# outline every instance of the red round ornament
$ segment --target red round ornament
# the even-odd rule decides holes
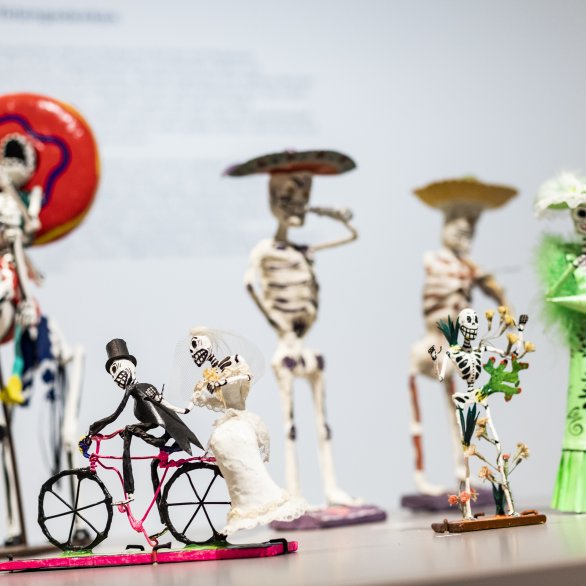
[[[33,244],[44,244],[63,237],[79,225],[91,207],[96,191],[99,175],[99,159],[97,146],[90,127],[85,120],[72,106],[46,96],[25,93],[0,96],[0,142],[5,136],[16,133],[25,136],[34,146],[37,161],[34,174],[23,187],[24,192],[39,184],[43,190],[43,200],[40,216],[41,227],[34,237]]]

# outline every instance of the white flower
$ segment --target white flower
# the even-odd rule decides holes
[[[534,206],[534,210],[537,216],[543,215],[545,211],[551,208],[555,209],[574,208],[580,204],[586,203],[586,179],[574,173],[566,172],[562,172],[557,176],[545,182],[539,190]]]

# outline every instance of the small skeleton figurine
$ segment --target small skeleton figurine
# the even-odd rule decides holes
[[[126,426],[122,434],[124,442],[123,449],[123,472],[126,500],[117,504],[124,504],[134,500],[134,481],[130,456],[131,437],[136,436],[149,444],[167,451],[183,450],[191,455],[191,443],[203,449],[197,437],[177,415],[187,413],[186,409],[175,407],[164,399],[163,394],[150,384],[136,382],[136,358],[129,354],[125,340],[113,339],[106,346],[108,358],[105,365],[106,371],[111,374],[114,381],[124,392],[124,397],[114,412],[110,415],[93,423],[90,427],[87,436],[79,443],[88,446],[91,442],[91,436],[98,434],[105,427],[117,419],[124,409],[130,397],[134,398],[134,414],[140,423]],[[164,434],[159,437],[152,436],[147,432],[158,427],[164,428]],[[164,445],[172,438],[176,443],[168,447]]]
[[[478,316],[473,309],[467,308],[460,312],[455,324],[449,316],[447,322],[439,321],[438,328],[442,331],[450,345],[443,358],[441,369],[437,369],[438,352],[433,345],[429,351],[439,382],[445,381],[448,364],[452,365],[458,375],[467,385],[466,391],[453,393],[452,399],[459,428],[460,444],[464,457],[465,475],[461,482],[462,512],[465,519],[472,519],[471,502],[473,493],[470,483],[469,456],[474,455],[487,462],[470,443],[476,427],[478,416],[476,405],[480,404],[484,409],[486,416],[481,436],[496,448],[496,464],[495,469],[499,474],[498,480],[494,475],[484,476],[502,488],[502,495],[506,504],[506,515],[516,515],[508,479],[507,457],[502,452],[500,441],[492,420],[488,399],[491,394],[498,392],[504,393],[507,400],[521,391],[518,385],[518,372],[527,368],[527,364],[519,361],[526,353],[535,350],[532,344],[523,342],[523,331],[528,319],[526,315],[520,316],[517,328],[518,334],[508,334],[508,344],[505,350],[492,346],[488,342],[503,335],[509,327],[517,325],[503,306],[500,310],[500,319],[497,333],[491,336],[487,335],[480,340],[477,346],[472,345],[478,334]],[[491,374],[491,380],[481,388],[476,386],[482,371],[482,360],[486,352],[512,357],[512,370],[505,372],[506,360],[495,369],[493,357],[484,367]],[[489,333],[492,326],[493,312],[486,312],[489,325]],[[458,344],[458,334],[463,336],[464,340],[462,344]],[[515,352],[518,348],[522,348],[521,355]],[[500,511],[504,512],[504,508],[501,503]],[[487,425],[491,435],[486,430]]]
[[[551,506],[561,511],[581,513],[586,512],[586,292],[586,178],[569,173],[563,173],[543,184],[535,201],[535,210],[538,216],[543,217],[566,214],[571,217],[576,239],[569,239],[551,235],[545,235],[538,251],[537,264],[545,290],[545,314],[551,324],[557,327],[570,351],[570,369],[567,393],[566,421],[560,461]]]
[[[319,442],[319,451],[326,499],[329,504],[357,504],[355,500],[338,487],[335,475],[331,444],[331,431],[326,421],[323,355],[305,347],[304,339],[318,316],[318,283],[314,268],[315,252],[349,243],[357,238],[357,232],[350,222],[352,214],[349,210],[308,206],[313,176],[339,174],[352,170],[356,166],[348,156],[332,151],[297,152],[287,151],[260,157],[228,169],[225,174],[232,176],[241,176],[256,173],[269,173],[270,208],[278,223],[274,238],[261,241],[252,251],[245,279],[246,288],[256,304],[278,336],[277,348],[271,363],[280,389],[285,432],[287,484],[289,492],[296,497],[300,495],[298,463],[295,451],[296,431],[293,406],[294,382],[297,377],[309,380],[312,389]],[[328,217],[340,223],[349,234],[339,240],[306,246],[295,244],[289,238],[289,229],[303,226],[307,212]]]
[[[421,413],[417,385],[417,376],[422,375],[433,378],[434,374],[430,364],[427,350],[432,345],[440,347],[443,341],[436,327],[437,321],[448,314],[453,321],[460,311],[471,303],[473,288],[478,287],[500,305],[506,305],[504,292],[491,274],[485,272],[468,257],[476,223],[483,210],[502,206],[517,193],[513,188],[487,184],[469,178],[465,178],[432,183],[414,192],[427,205],[441,210],[444,215],[444,225],[442,233],[442,246],[439,250],[425,253],[424,257],[425,279],[423,294],[423,310],[426,332],[423,338],[412,345],[409,372],[409,385],[411,404],[411,432],[415,455],[415,483],[420,494],[435,496],[445,494],[445,488],[430,483],[425,476]],[[463,478],[464,473],[457,422],[450,416],[450,424],[454,446],[455,475],[459,481]],[[448,365],[444,380],[446,399],[450,405],[454,389],[454,382]]]
[[[246,401],[251,386],[252,372],[244,358],[238,354],[219,359],[216,355],[221,337],[218,332],[204,327],[191,329],[189,345],[189,351],[195,364],[201,368],[207,361],[212,367],[204,369],[203,378],[196,383],[189,410],[195,405],[223,413],[215,423],[209,442],[209,446],[226,482],[231,502],[227,525],[220,532],[226,536],[242,529],[249,529],[276,521],[290,521],[302,515],[307,508],[307,503],[302,499],[291,495],[276,484],[269,475],[265,465],[269,458],[270,442],[268,430],[258,415],[246,410]]]

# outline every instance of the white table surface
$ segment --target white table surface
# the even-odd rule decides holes
[[[238,542],[250,542],[275,537],[285,537],[299,541],[299,553],[274,558],[205,562],[110,568],[85,569],[0,575],[0,585],[53,586],[68,584],[111,586],[131,585],[138,586],[186,585],[191,584],[266,586],[310,585],[339,586],[354,585],[469,584],[506,586],[510,584],[539,586],[549,584],[563,586],[586,585],[586,515],[566,515],[547,511],[548,517],[547,525],[484,531],[458,535],[437,535],[430,529],[430,522],[443,519],[443,515],[412,515],[404,512],[390,514],[389,522],[329,530],[279,534],[266,529],[250,531],[239,536]]]

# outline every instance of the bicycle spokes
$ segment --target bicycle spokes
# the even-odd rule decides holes
[[[214,465],[198,462],[186,465],[177,471],[166,486],[161,503],[161,512],[169,529],[175,538],[187,544],[198,544],[224,540],[224,536],[220,534],[216,527],[221,527],[226,521],[226,514],[229,509],[230,503],[226,488],[218,468]],[[219,476],[221,481],[216,482]]]
[[[87,469],[63,471],[51,478],[42,486],[39,498],[39,507],[38,520],[43,532],[54,545],[65,551],[77,551],[85,549],[91,549],[105,539],[109,530],[112,518],[111,496],[99,478]],[[74,488],[73,493],[58,494],[57,486],[60,480],[66,475]]]

